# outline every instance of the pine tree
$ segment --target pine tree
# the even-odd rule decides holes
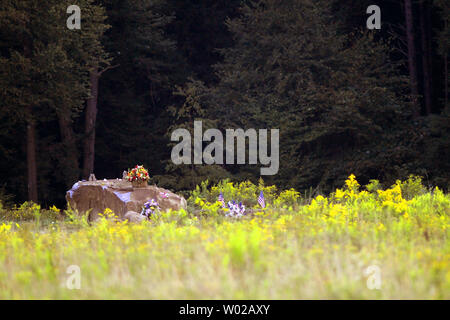
[[[420,108],[418,100],[419,93],[418,89],[417,70],[417,63],[416,58],[417,58],[415,42],[414,21],[413,15],[412,0],[404,0],[405,23],[406,27],[406,34],[408,53],[408,67],[410,78],[410,88],[413,102],[413,106],[415,110],[414,114],[417,118],[420,114]]]
[[[399,76],[396,70],[397,65],[389,60],[389,46],[375,41],[372,33],[355,32],[349,35],[342,33],[339,23],[333,18],[332,1],[293,0],[288,1],[267,0],[243,5],[240,18],[229,20],[227,24],[234,37],[235,43],[233,47],[220,50],[225,60],[215,66],[220,84],[209,88],[193,83],[186,89],[186,101],[196,101],[205,118],[216,119],[222,128],[280,128],[281,168],[274,181],[300,188],[308,188],[312,185],[332,186],[333,182],[342,182],[345,176],[352,172],[365,176],[377,174],[389,160],[389,153],[397,145],[390,140],[383,144],[374,144],[375,137],[380,136],[387,140],[387,133],[397,132],[395,127],[401,124],[401,116],[408,114],[403,96],[406,79]],[[248,168],[239,168],[240,173],[245,172]]]
[[[40,153],[37,149],[40,139],[38,132],[46,129],[44,124],[56,118],[58,120],[63,147],[58,158],[62,159],[61,170],[64,182],[68,184],[76,178],[78,157],[72,123],[72,119],[82,110],[83,102],[89,94],[87,75],[95,46],[90,40],[97,38],[100,24],[88,22],[96,19],[91,15],[97,8],[91,0],[81,1],[81,7],[85,9],[84,13],[85,31],[69,30],[66,25],[68,3],[55,0],[44,1],[25,0],[18,3],[3,0],[0,5],[0,15],[2,39],[0,46],[0,80],[3,89],[1,93],[3,104],[2,112],[8,119],[26,128],[26,140],[28,200],[38,201],[38,176],[42,176],[44,171],[38,173],[37,167]],[[60,175],[52,175],[57,182]],[[43,163],[43,167],[52,167],[47,163]],[[95,26],[92,30],[89,25]]]
[[[96,150],[96,162],[100,164],[108,164],[108,166],[98,166],[96,170],[103,176],[117,177],[127,168],[141,163],[150,169],[151,176],[164,170],[162,159],[168,158],[167,139],[164,135],[170,120],[166,110],[175,85],[184,81],[186,64],[177,51],[175,41],[168,37],[166,30],[174,18],[167,9],[168,1],[142,1],[128,0],[126,1],[108,1],[107,5],[108,21],[113,27],[106,33],[105,42],[108,50],[114,58],[112,65],[120,65],[103,76],[100,85],[98,135]]]
[[[99,82],[101,75],[111,68],[110,64],[111,59],[104,49],[102,44],[103,36],[106,31],[110,26],[105,23],[107,17],[105,8],[97,4],[92,0],[85,0],[83,10],[89,12],[83,24],[84,30],[82,37],[84,52],[83,51],[86,66],[89,70],[89,81],[90,95],[87,100],[85,114],[83,150],[83,164],[82,175],[86,180],[90,174],[94,172],[95,148],[95,138],[97,115],[97,108],[99,93]]]
[[[445,108],[449,109],[449,90],[450,88],[449,83],[450,75],[448,66],[450,57],[450,2],[443,0],[436,0],[434,3],[439,10],[440,15],[442,20],[443,27],[439,30],[437,39],[438,45],[438,54],[442,57],[444,68],[443,76],[444,78],[444,104]]]

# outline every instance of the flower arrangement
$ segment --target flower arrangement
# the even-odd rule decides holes
[[[144,165],[137,165],[132,169],[128,169],[128,172],[126,178],[128,181],[132,182],[133,186],[142,187],[146,185],[150,177],[149,176],[148,171],[142,166]]]
[[[229,210],[226,214],[227,217],[230,217],[239,218],[245,215],[245,206],[240,201],[238,204],[233,200],[234,201],[229,201],[227,205]]]
[[[245,205],[242,204],[242,202],[237,203],[234,200],[230,201],[226,204],[222,192],[220,192],[219,196],[217,201],[221,204],[222,208],[225,209],[226,213],[225,216],[230,217],[239,218],[245,215],[246,215],[246,211]],[[265,201],[264,196],[262,190],[257,200],[257,201],[262,208],[264,209],[266,205],[265,206]]]
[[[160,209],[159,204],[154,199],[150,199],[152,200],[146,202],[142,208],[141,213],[141,214],[149,219],[150,219],[153,214],[158,210],[159,211]]]

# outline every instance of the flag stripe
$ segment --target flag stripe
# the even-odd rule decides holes
[[[263,191],[261,191],[259,197],[258,196],[258,201],[259,205],[263,208],[265,208],[265,200],[264,198]]]

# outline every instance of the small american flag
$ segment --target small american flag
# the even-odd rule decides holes
[[[258,196],[258,201],[259,205],[263,208],[265,208],[265,200],[264,198],[263,191],[261,191],[259,197]]]
[[[225,203],[224,198],[222,192],[220,192],[218,199],[218,200],[222,205],[222,207],[225,207]]]

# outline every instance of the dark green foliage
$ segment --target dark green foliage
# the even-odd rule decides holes
[[[389,59],[389,45],[375,40],[370,33],[343,34],[334,20],[331,1],[273,1],[269,0],[241,7],[242,17],[227,21],[236,43],[233,47],[220,50],[225,62],[215,65],[220,82],[215,86],[208,88],[197,82],[192,82],[185,90],[186,102],[196,113],[197,117],[214,119],[220,128],[280,128],[280,173],[273,179],[279,184],[304,189],[318,185],[325,191],[339,185],[352,172],[365,179],[372,177],[388,177],[387,170],[395,165],[394,152],[406,121],[410,113],[404,95],[406,79],[400,75],[396,64]],[[178,110],[178,115],[190,112],[186,106]]]
[[[203,131],[209,128],[280,128],[280,169],[277,175],[264,177],[268,184],[325,192],[342,185],[349,174],[354,173],[363,185],[376,178],[385,187],[412,174],[421,175],[425,186],[449,187],[450,157],[448,96],[449,20],[448,0],[427,1],[431,11],[433,32],[427,36],[432,46],[434,98],[433,114],[412,120],[406,69],[400,32],[404,17],[401,5],[392,1],[379,1],[382,11],[382,31],[365,31],[366,9],[373,2],[364,0],[325,1],[313,0],[214,1],[154,0],[81,0],[75,1],[0,0],[0,195],[10,202],[24,202],[27,193],[26,124],[32,117],[37,123],[38,178],[39,198],[43,204],[63,205],[65,190],[80,177],[84,121],[83,113],[89,93],[89,70],[98,66],[99,71],[107,69],[100,77],[96,134],[95,174],[99,179],[121,177],[123,170],[140,163],[149,168],[153,183],[176,190],[192,189],[206,179],[213,183],[228,178],[234,181],[259,181],[259,166],[239,165],[174,165],[170,160],[171,147],[170,135],[174,129],[183,127],[192,130],[194,120],[203,120]],[[82,8],[82,31],[66,29],[66,7],[76,3]],[[417,21],[418,2],[413,2],[413,12]],[[397,37],[391,38],[391,31],[397,31]]]
[[[33,119],[37,126],[38,182],[40,194],[44,200],[52,199],[51,193],[64,189],[78,177],[78,169],[71,160],[78,158],[76,150],[59,136],[63,131],[72,132],[71,123],[83,109],[83,103],[89,95],[88,71],[95,62],[101,64],[108,61],[99,43],[99,38],[107,26],[103,23],[104,17],[102,8],[94,5],[92,0],[79,1],[79,5],[85,8],[82,23],[82,31],[69,30],[66,26],[66,9],[70,5],[69,1],[43,1],[26,0],[16,4],[10,1],[2,1],[0,7],[0,39],[0,81],[2,106],[0,116],[3,120],[0,131],[3,146],[12,146],[5,153],[7,159],[1,159],[0,167],[11,191],[20,196],[18,200],[23,200],[23,190],[27,183],[26,178],[25,156],[22,146],[24,144],[25,124]]]
[[[166,14],[167,1],[133,1],[109,1],[107,6],[109,21],[112,27],[107,34],[106,46],[114,57],[113,65],[119,66],[103,74],[100,85],[99,110],[97,136],[97,147],[95,173],[101,177],[120,177],[123,170],[138,164],[143,164],[150,169],[150,174],[165,172],[162,161],[168,158],[167,141],[165,134],[169,121],[165,107],[171,97],[174,85],[182,82],[185,65],[182,56],[177,53],[175,42],[167,36],[165,30],[175,17]]]

